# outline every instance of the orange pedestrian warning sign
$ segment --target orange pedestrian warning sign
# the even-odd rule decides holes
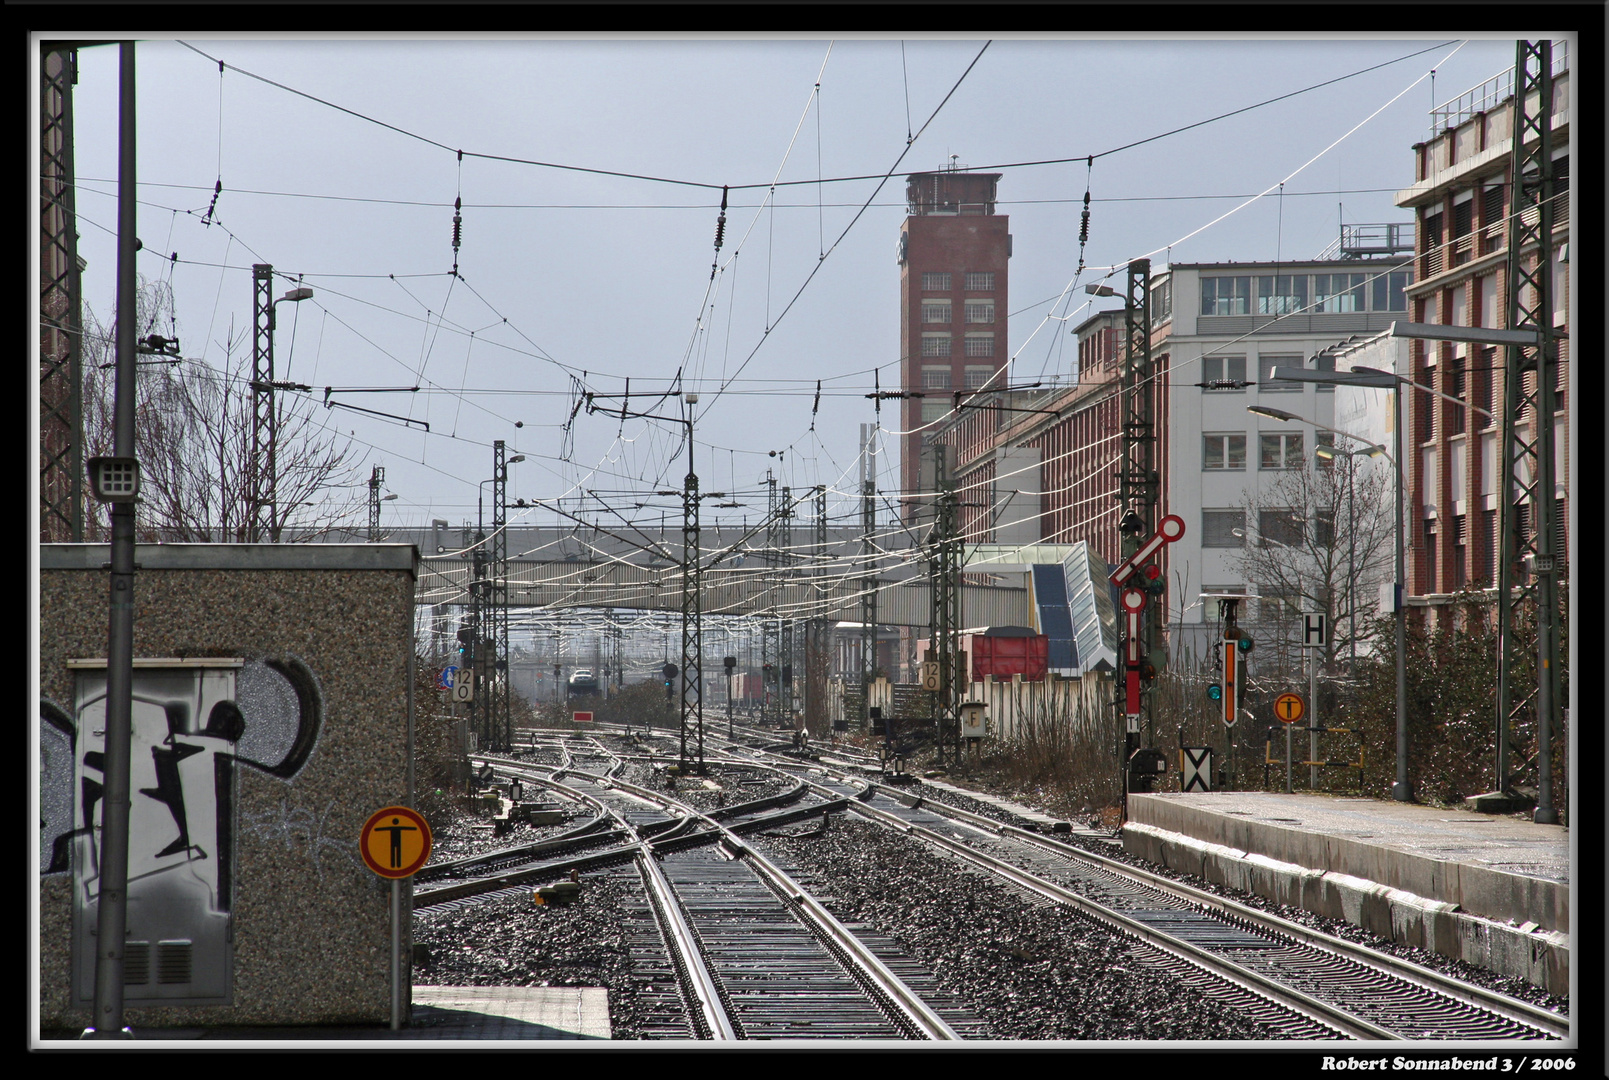
[[[1292,724],[1302,719],[1305,712],[1305,703],[1297,693],[1287,692],[1279,695],[1275,700],[1274,709],[1276,717],[1281,721],[1287,724]]]
[[[360,835],[360,851],[367,866],[378,875],[392,879],[409,877],[423,867],[430,854],[432,839],[430,827],[422,816],[407,807],[391,806],[376,812],[369,818]]]

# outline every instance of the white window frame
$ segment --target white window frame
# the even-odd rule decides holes
[[[965,337],[964,355],[968,357],[994,357],[994,333],[967,333]],[[975,345],[984,351],[975,350]]]
[[[923,298],[921,305],[922,323],[927,324],[948,324],[952,322],[952,302],[948,299],[931,299]]]
[[[1259,458],[1259,471],[1287,471],[1305,467],[1304,452],[1304,432],[1265,432],[1259,431],[1258,436]],[[1278,440],[1279,449],[1279,458],[1282,464],[1270,465],[1266,464],[1266,450],[1269,440]]]
[[[977,390],[985,386],[996,373],[997,369],[991,365],[983,365],[969,364],[964,366],[963,383],[966,390]]]
[[[1245,431],[1220,433],[1204,433],[1203,439],[1202,471],[1246,471],[1247,437]],[[1239,465],[1233,464],[1232,443],[1234,439],[1239,439]]]
[[[1222,381],[1246,382],[1246,355],[1210,355],[1202,357],[1202,383]],[[1232,373],[1238,361],[1239,373],[1238,377]],[[1243,392],[1243,389],[1231,391],[1219,390],[1207,392]]]

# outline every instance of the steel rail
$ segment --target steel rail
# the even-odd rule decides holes
[[[1289,937],[1317,950],[1329,952],[1392,977],[1493,1012],[1515,1022],[1531,1025],[1565,1039],[1569,1033],[1569,1019],[1536,1005],[1468,983],[1407,961],[1299,924],[1135,866],[1028,830],[995,820],[978,813],[871,782],[874,789],[912,809],[921,808],[1030,845],[1071,860],[1087,862],[1116,875],[1134,879],[1170,896],[1213,910],[1230,919],[1238,919],[1271,933]]]
[[[872,783],[868,786],[912,809],[920,808],[961,822],[983,831],[1029,844],[1071,860],[1080,860],[1121,878],[1127,878],[1181,900],[1212,909],[1232,924],[1239,919],[1267,932],[1287,937],[1305,946],[1358,964],[1379,975],[1398,980],[1560,1038],[1569,1037],[1569,1019],[1519,1000],[1463,982],[1419,966],[1304,927],[1125,864],[968,811],[903,791]],[[857,805],[854,809],[903,831],[915,832],[967,858],[987,862],[1001,862],[939,834],[872,807]],[[1399,1039],[1398,1035],[1338,1009],[1358,1025],[1386,1032],[1384,1038]],[[1014,869],[1008,876],[1029,888],[1035,887],[1016,878],[1027,872]],[[830,776],[832,771],[818,764],[804,768]],[[1282,994],[1308,995],[1284,987]],[[1104,906],[1080,897],[1084,902],[1108,911]],[[1248,971],[1263,985],[1265,978]],[[1326,1015],[1337,1007],[1324,1005]],[[815,785],[822,793],[833,789]],[[1127,917],[1112,911],[1121,920]]]
[[[829,911],[782,870],[759,853],[733,836],[721,842],[733,854],[744,859],[774,891],[807,916],[807,923],[826,936],[833,952],[850,965],[857,982],[886,1000],[903,1018],[906,1024],[927,1039],[938,1041],[960,1040],[961,1036],[913,991]]]
[[[1059,903],[1067,904],[1109,926],[1113,926],[1178,959],[1192,963],[1243,987],[1251,988],[1281,1005],[1359,1040],[1399,1040],[1398,1034],[1193,945],[1157,931],[1143,923],[956,840],[902,819],[890,812],[855,801],[850,809],[908,834],[917,835],[1010,882]]]
[[[805,924],[850,961],[850,971],[863,986],[872,985],[885,1003],[892,1006],[904,1024],[925,1037],[934,1040],[959,1040],[960,1036],[866,946],[822,905],[777,867],[740,840],[730,829],[686,804],[621,780],[570,768],[573,774],[685,813],[702,821],[711,831],[720,835],[727,850],[745,860],[767,884],[806,914]]]
[[[1536,1005],[1465,982],[1399,958],[1295,923],[1259,910],[1130,865],[999,822],[999,833],[1065,857],[1087,861],[1107,871],[1140,880],[1154,889],[1216,911],[1228,918],[1241,920],[1263,930],[1293,938],[1319,951],[1330,952],[1385,974],[1493,1012],[1515,1022],[1532,1025],[1566,1039],[1570,1031],[1569,1019]]]
[[[684,984],[690,991],[702,1028],[712,1040],[729,1041],[739,1037],[728,1015],[717,984],[704,962],[703,953],[691,928],[687,923],[674,890],[659,867],[646,841],[639,845],[638,866],[667,940],[672,946],[674,962],[683,975]]]
[[[623,824],[637,838],[635,843],[613,855],[629,851],[634,857],[662,935],[672,953],[672,962],[679,974],[696,1028],[710,1040],[731,1041],[739,1037],[724,1005],[718,985],[705,964],[697,940],[684,917],[674,891],[656,863],[649,841],[618,814],[593,796],[559,784],[555,777],[562,772],[571,772],[608,788],[623,787],[652,803],[664,805],[670,802],[644,790],[609,777],[586,773],[568,766],[572,759],[566,747],[564,754],[565,764],[545,778],[536,774],[544,767],[498,759],[502,769],[530,774],[539,783],[564,789],[593,804]],[[686,814],[668,830],[674,833],[694,820],[692,814]]]

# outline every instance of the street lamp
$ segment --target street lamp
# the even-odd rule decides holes
[[[265,264],[254,265],[259,333],[251,387],[263,407],[255,410],[254,419],[249,539],[254,543],[261,539],[260,517],[265,506],[268,511],[269,541],[279,542],[281,528],[277,500],[277,432],[278,424],[273,339],[277,321],[277,306],[282,303],[296,303],[314,297],[311,287],[301,286],[288,290],[280,299],[263,304],[271,287],[272,268]],[[261,467],[266,475],[259,479],[255,471]]]
[[[1396,440],[1400,456],[1401,416],[1399,383],[1453,402],[1495,420],[1491,412],[1390,371],[1356,367],[1348,372],[1316,372],[1301,368],[1274,368],[1274,378],[1397,389]],[[1394,322],[1387,334],[1393,337],[1511,346],[1542,347],[1544,337],[1539,330],[1486,328]],[[1549,704],[1539,706],[1538,822],[1556,823],[1552,804],[1551,772],[1547,765],[1552,695],[1546,692],[1550,677],[1547,627],[1539,627],[1539,648],[1541,652],[1539,696],[1545,697]],[[1507,717],[1500,711],[1497,724],[1497,777],[1500,793],[1506,789],[1508,749]],[[1538,425],[1538,442],[1551,440],[1552,425]],[[1399,544],[1401,528],[1401,466],[1397,468],[1399,492]],[[1500,602],[1506,593],[1502,575],[1497,573]],[[1398,588],[1402,588],[1401,558],[1399,553]],[[1499,686],[1504,678],[1500,654]]]
[[[1393,799],[1405,802],[1412,800],[1412,790],[1408,777],[1408,752],[1406,690],[1406,612],[1404,603],[1405,557],[1403,539],[1404,518],[1401,443],[1402,436],[1401,393],[1395,391],[1393,405],[1395,410],[1394,429],[1395,454],[1391,455],[1395,476],[1396,523],[1394,536],[1395,574],[1393,601],[1395,612],[1396,692],[1396,780],[1392,790]],[[1362,386],[1397,390],[1397,378],[1387,373],[1359,374],[1352,372],[1324,372],[1276,367],[1271,378]],[[1283,421],[1299,421],[1359,442],[1355,435],[1314,421],[1304,419],[1286,411],[1260,405],[1246,407],[1253,414]]]
[[[1322,461],[1332,461],[1340,456],[1349,459],[1348,477],[1349,537],[1355,538],[1348,545],[1349,564],[1348,581],[1349,637],[1350,650],[1349,677],[1355,678],[1356,642],[1355,613],[1356,606],[1355,541],[1356,518],[1355,513],[1355,458],[1360,455],[1372,457],[1381,456],[1389,457],[1381,443],[1355,450],[1342,450],[1332,446],[1319,446],[1315,448],[1315,456]]]

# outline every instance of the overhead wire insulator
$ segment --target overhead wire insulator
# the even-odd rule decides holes
[[[458,259],[461,243],[461,173],[463,153],[460,149],[457,154],[460,177],[459,183],[460,191],[455,198],[454,208],[452,244],[454,259],[452,272],[456,276],[458,269]]]
[[[718,268],[718,255],[723,245],[724,239],[724,231],[726,223],[726,213],[728,202],[728,187],[723,185],[723,193],[720,211],[717,222],[714,241],[715,258],[712,262],[711,280],[713,280]]]

